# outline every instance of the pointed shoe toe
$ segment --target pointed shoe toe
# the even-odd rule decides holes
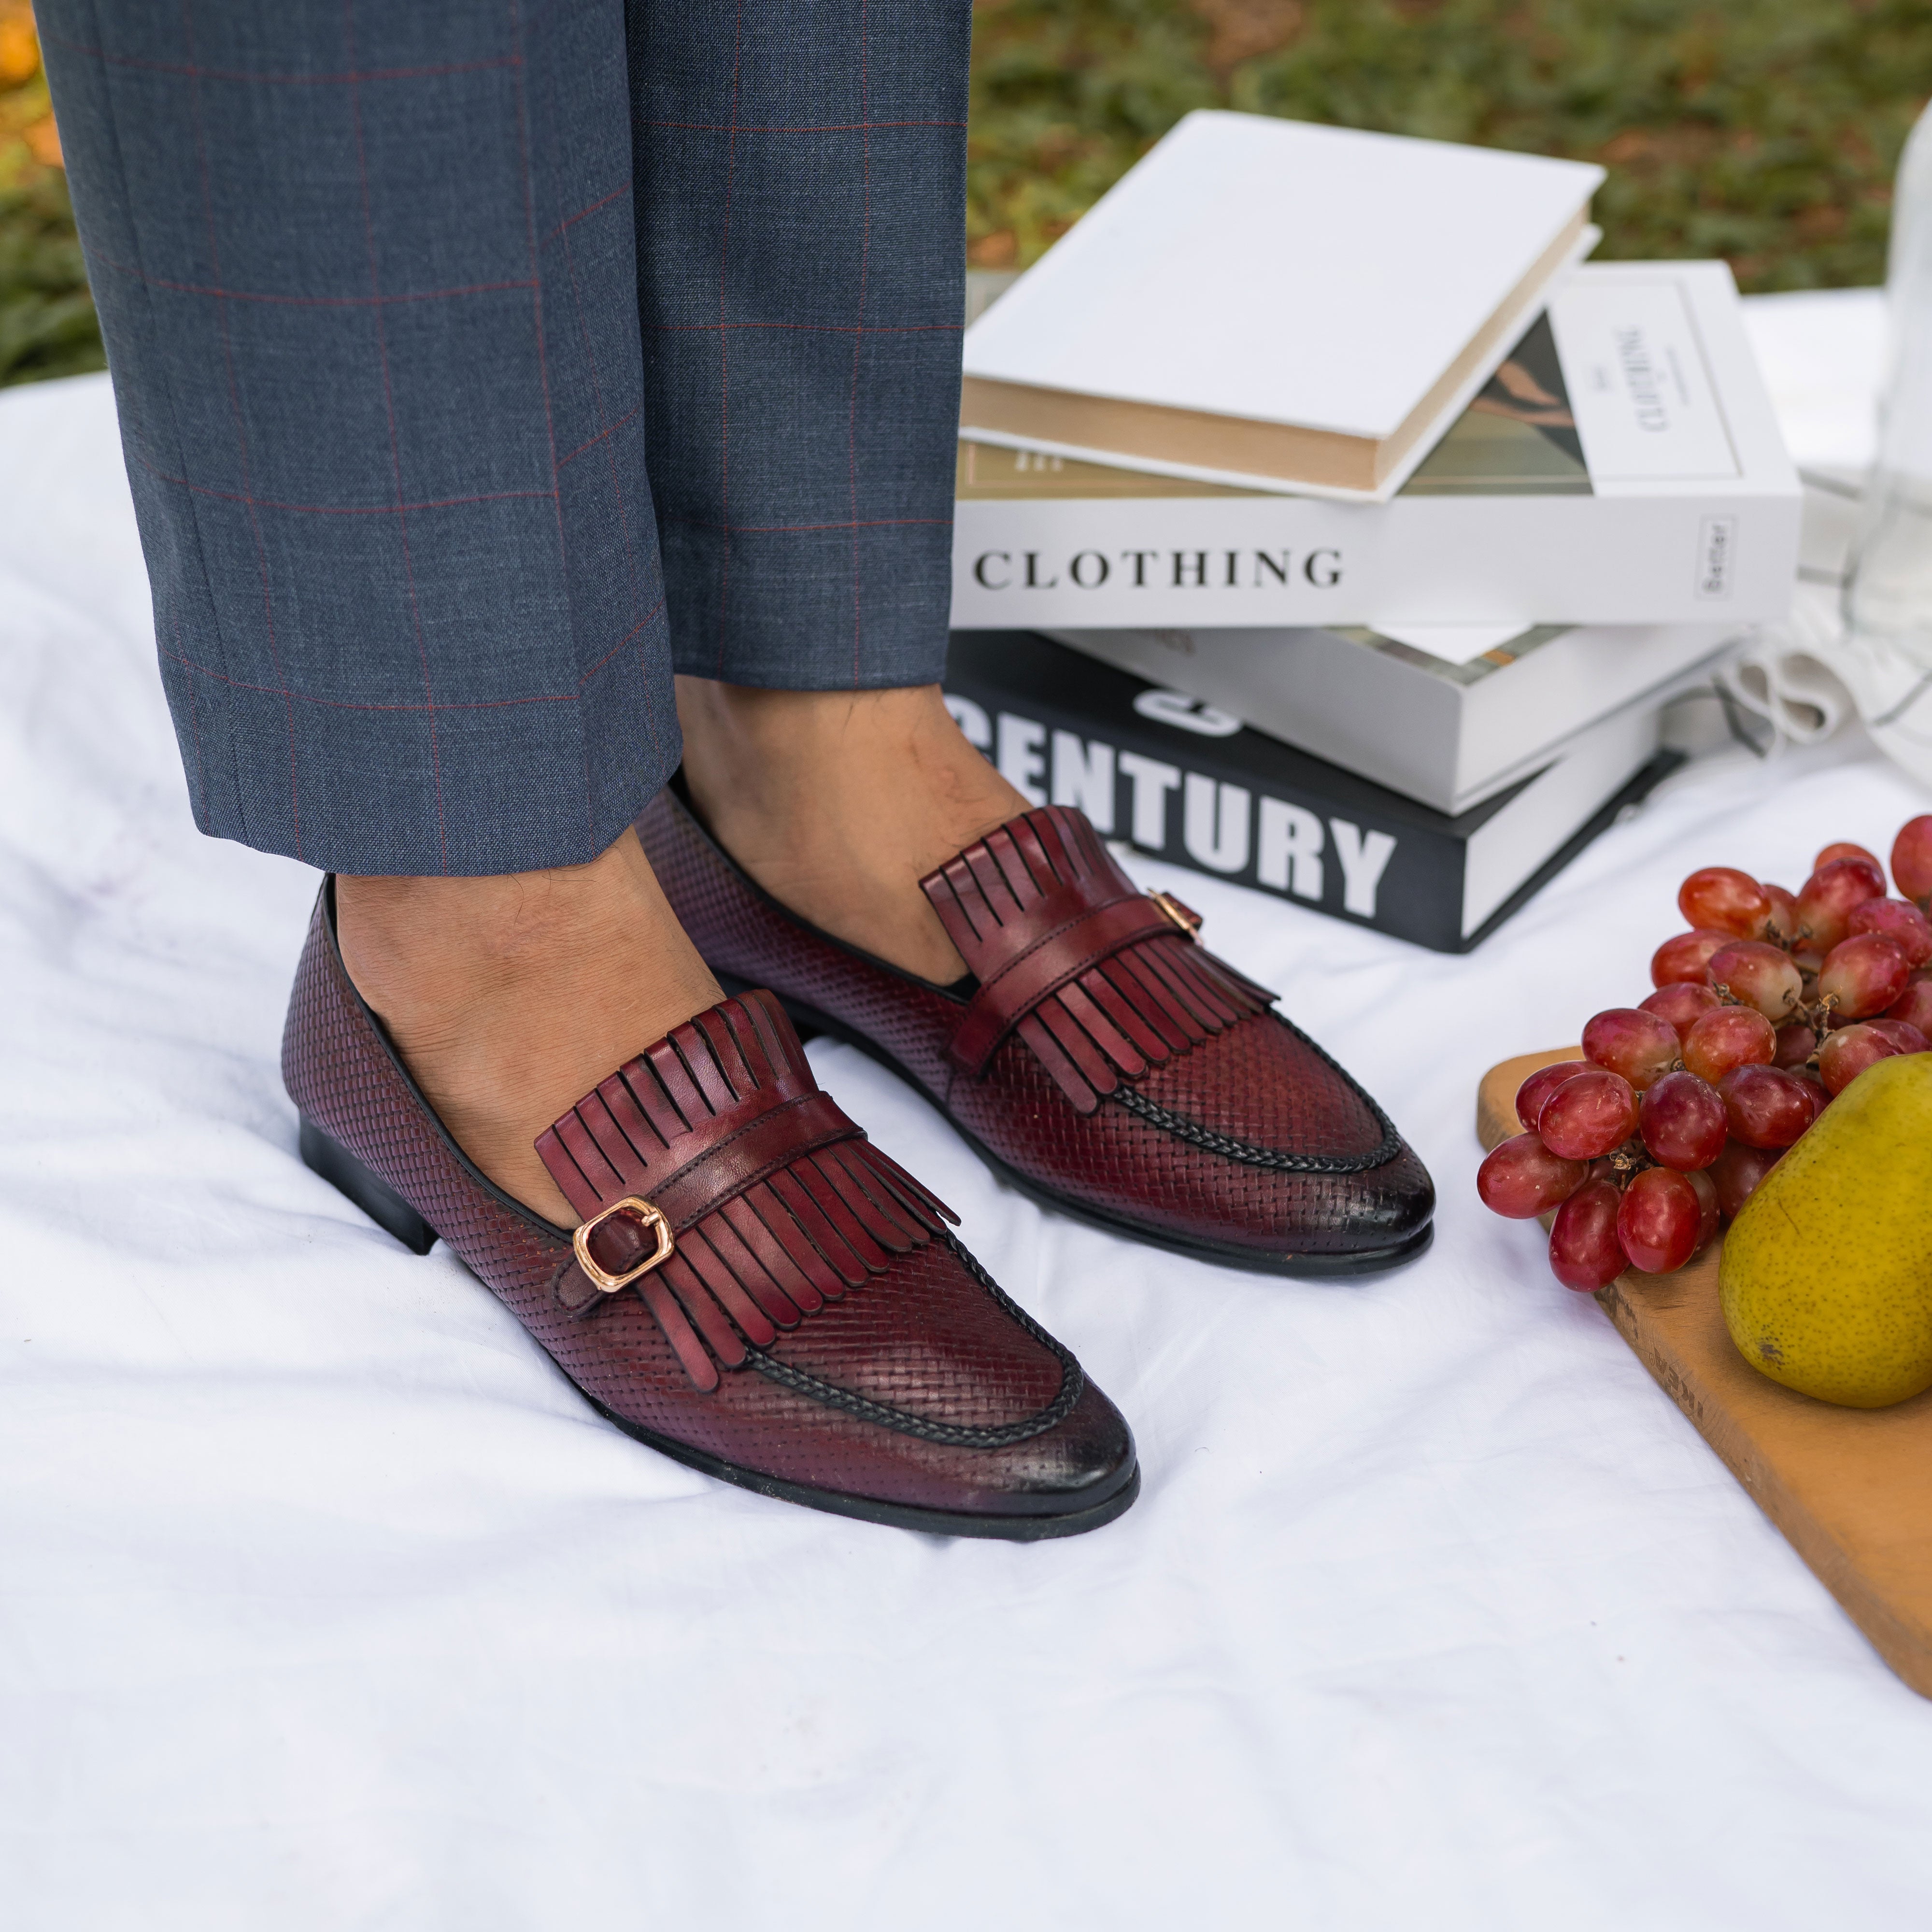
[[[1117,1517],[1134,1501],[1139,1481],[1132,1432],[1071,1354],[1006,1297],[953,1234],[951,1210],[877,1148],[818,1085],[784,1010],[771,994],[752,990],[698,1015],[613,1074],[539,1138],[537,1150],[582,1222],[572,1232],[550,1225],[500,1191],[466,1160],[425,1101],[343,969],[326,884],[298,974],[284,1042],[284,1081],[301,1113],[303,1158],[417,1252],[440,1238],[500,1298],[598,1410],[624,1431],[694,1468],[758,1492],[850,1517],[937,1533],[1028,1540],[1081,1533]]]
[[[799,1024],[851,1041],[901,1076],[938,1107],[1002,1177],[1047,1206],[1174,1252],[1246,1268],[1300,1276],[1363,1275],[1409,1261],[1429,1245],[1435,1193],[1426,1171],[1373,1100],[1274,1008],[1274,998],[1198,944],[1198,920],[1168,895],[1142,893],[1121,871],[1083,813],[1058,806],[1027,812],[967,849],[920,883],[970,974],[959,986],[941,988],[915,978],[808,925],[758,887],[710,836],[674,786],[664,788],[637,825],[656,874],[685,928],[724,982],[770,987]]]

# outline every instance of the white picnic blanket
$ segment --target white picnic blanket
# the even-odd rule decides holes
[[[1698,764],[1602,840],[1472,958],[1445,958],[1196,876],[1144,867],[1207,913],[1208,935],[1365,1080],[1421,1150],[1442,1191],[1438,1242],[1419,1265],[1355,1286],[1280,1283],[1177,1260],[1048,1216],[1003,1190],[922,1102],[847,1048],[812,1049],[842,1103],[962,1210],[969,1242],[1125,1408],[1139,1432],[1147,1488],[1126,1518],[1088,1538],[1029,1547],[929,1539],[818,1516],[711,1483],[608,1428],[447,1252],[410,1256],[298,1164],[276,1046],[314,875],[193,832],[154,667],[146,589],[103,378],[0,394],[0,1922],[22,1932],[530,1932],[555,1928],[1876,1928],[1922,1924],[1932,1891],[1932,1708],[1900,1686],[1589,1303],[1550,1280],[1535,1229],[1490,1218],[1474,1199],[1473,1090],[1492,1060],[1572,1039],[1590,1011],[1638,996],[1684,870],[1726,860],[1792,884],[1828,838],[1880,844],[1928,797],[1850,732],[1760,765],[1741,752]],[[1863,394],[1825,377],[1857,362],[1870,297],[1779,298],[1752,309],[1795,432],[1858,449]]]

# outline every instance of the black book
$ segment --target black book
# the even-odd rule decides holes
[[[946,699],[967,735],[1034,802],[1076,805],[1105,835],[1143,851],[1441,951],[1462,952],[1475,946],[1682,760],[1658,748],[1656,714],[1630,710],[1602,720],[1553,752],[1547,764],[1507,790],[1452,818],[1249,728],[1226,712],[1025,632],[956,632],[951,638]]]

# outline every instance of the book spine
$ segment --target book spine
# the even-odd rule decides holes
[[[1410,496],[1376,506],[1283,496],[1074,500],[963,499],[956,504],[952,622],[956,628],[1220,628],[1410,623],[1751,623],[1774,621],[1787,612],[1795,581],[1801,504],[1796,495]]]
[[[1272,782],[1216,752],[1216,739],[1201,734],[1204,724],[1220,730],[1217,713],[1195,722],[1123,728],[1125,721],[1112,721],[1097,734],[1093,718],[955,662],[946,680],[946,702],[964,733],[1032,802],[1074,804],[1085,812],[1103,836],[1192,869],[1441,951],[1464,950],[1462,916],[1467,843],[1448,832],[1382,817],[1352,800],[1345,804],[1312,787]]]

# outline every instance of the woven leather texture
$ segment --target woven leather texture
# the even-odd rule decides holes
[[[988,1516],[1051,1514],[1071,1507],[1133,1461],[1132,1436],[1114,1406],[1082,1375],[1072,1356],[1011,1306],[948,1235],[890,1258],[880,1270],[722,1376],[714,1390],[698,1388],[643,1298],[630,1291],[607,1297],[590,1316],[573,1316],[554,1292],[575,1261],[568,1237],[500,1194],[451,1142],[349,982],[334,940],[326,886],[296,977],[282,1049],[284,1083],[301,1112],[404,1198],[502,1300],[585,1394],[628,1424],[754,1474],[848,1496]]]
[[[1006,1035],[980,1078],[955,1068],[947,1054],[968,1002],[848,947],[800,921],[758,887],[715,843],[670,787],[640,817],[638,828],[658,878],[683,926],[715,971],[772,990],[873,1045],[930,1095],[963,1130],[1042,1193],[1151,1234],[1251,1252],[1263,1260],[1296,1256],[1341,1258],[1398,1243],[1425,1228],[1433,1211],[1433,1188],[1426,1169],[1354,1082],[1276,1012],[1252,1010],[1123,1083],[1197,1132],[1192,1136],[1152,1122],[1113,1094],[1083,1114],[1016,1030]],[[1266,1162],[1270,1154],[1345,1170],[1308,1172]],[[1210,962],[1231,985],[1249,986],[1234,969]],[[1216,1150],[1216,1136],[1258,1159]]]

